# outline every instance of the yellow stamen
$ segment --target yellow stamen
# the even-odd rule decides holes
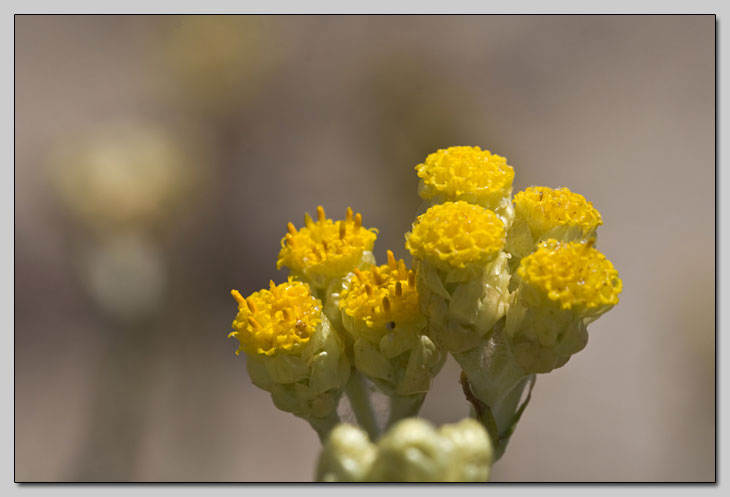
[[[245,301],[250,312],[255,313],[256,313],[256,307],[254,302],[253,299],[250,298]]]
[[[397,266],[395,258],[393,253],[391,250],[387,250],[387,252],[388,264],[391,269],[396,270]]]
[[[323,223],[324,222],[326,218],[324,209],[321,205],[317,207],[317,211],[318,221],[319,223]]]
[[[371,272],[374,280],[377,285],[382,285],[383,281],[382,277],[377,267],[376,266],[372,266],[371,268]]]
[[[382,300],[382,305],[383,309],[386,314],[390,314],[391,310],[391,307],[390,302],[387,296],[384,296]]]
[[[406,280],[408,277],[407,271],[405,263],[403,259],[400,259],[398,265],[398,276],[400,280]]]
[[[235,290],[231,290],[231,294],[236,301],[240,304],[242,304],[246,301],[245,300],[240,293],[240,292],[234,289]]]

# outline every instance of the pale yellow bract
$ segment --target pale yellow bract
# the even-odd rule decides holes
[[[514,169],[507,164],[506,158],[481,149],[477,146],[455,146],[440,150],[429,155],[424,162],[415,166],[418,177],[422,179],[424,188],[419,192],[424,199],[429,199],[439,194],[443,194],[448,199],[456,199],[465,194],[478,196],[483,195],[507,195],[511,190],[514,177]]]
[[[235,290],[230,291],[240,306],[233,324],[234,331],[228,335],[238,338],[240,345],[236,353],[243,351],[252,355],[257,354],[269,356],[281,351],[290,351],[297,345],[307,343],[321,321],[322,302],[311,295],[310,287],[305,283],[294,281],[290,276],[288,281],[279,285],[270,282],[270,288],[255,292],[245,299]]]
[[[368,271],[360,271],[355,268],[355,276],[351,280],[349,288],[342,292],[339,307],[348,315],[364,322],[369,327],[385,327],[390,322],[396,330],[404,324],[423,319],[419,307],[418,293],[416,287],[415,272],[406,268],[405,262],[401,259],[396,261],[392,252],[388,250],[388,264],[379,266],[372,266]]]
[[[618,303],[618,296],[622,289],[622,282],[612,264],[603,254],[586,243],[576,242],[565,243],[550,239],[540,245],[536,251],[521,260],[517,273],[524,283],[531,285],[552,301],[558,302],[562,309],[585,310],[603,306],[612,306]]]
[[[440,265],[444,263],[451,267],[463,268],[470,264],[490,262],[503,248],[505,243],[504,224],[494,212],[474,204],[460,201],[434,205],[418,217],[411,232],[406,235],[406,246],[414,257]]]
[[[533,233],[545,233],[555,227],[562,225],[578,226],[582,229],[584,235],[588,235],[595,231],[602,222],[601,215],[585,197],[579,194],[572,192],[566,187],[555,189],[541,186],[527,187],[525,190],[514,195],[515,216],[525,220]]]
[[[357,265],[365,251],[371,251],[377,236],[377,229],[373,228],[367,229],[362,226],[362,216],[358,213],[353,216],[353,210],[348,207],[345,220],[334,221],[325,217],[323,206],[317,206],[318,219],[315,223],[307,213],[305,217],[305,227],[297,230],[292,223],[288,223],[288,233],[281,240],[282,247],[277,260],[277,268],[285,266],[294,271],[300,273],[311,270],[329,277],[337,277],[348,273]]]

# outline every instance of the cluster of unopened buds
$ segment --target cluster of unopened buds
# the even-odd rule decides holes
[[[622,283],[610,261],[596,249],[596,231],[602,220],[598,211],[584,197],[565,188],[531,187],[511,197],[514,171],[505,158],[478,147],[453,147],[432,153],[416,167],[423,206],[405,240],[413,263],[397,260],[389,249],[387,264],[376,265],[372,251],[378,230],[362,226],[362,217],[348,209],[344,220],[328,220],[322,207],[317,207],[317,220],[305,215],[305,226],[299,229],[289,223],[276,266],[290,269],[288,280],[245,297],[233,290],[239,308],[231,333],[247,356],[247,369],[254,384],[270,393],[276,407],[307,420],[325,445],[315,474],[320,481],[487,481],[492,462],[500,458],[530,397],[536,376],[561,367],[587,344],[587,325],[617,304]],[[435,376],[450,353],[463,370],[461,380],[471,419],[436,429],[417,415]],[[373,406],[375,392],[390,399],[385,417]],[[360,427],[342,423],[343,405],[348,405]]]

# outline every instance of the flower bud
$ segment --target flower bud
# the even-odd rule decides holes
[[[505,241],[504,222],[493,212],[476,205],[460,201],[435,205],[418,217],[411,232],[406,235],[406,247],[418,262],[418,287],[422,311],[429,319],[430,333],[439,344],[451,352],[461,352],[475,347],[481,339],[486,337],[493,326],[505,314],[507,302],[507,287],[510,276],[507,270],[508,255],[502,251]]]
[[[537,250],[523,259],[517,272],[519,284],[508,312],[505,327],[505,335],[516,360],[527,373],[545,373],[562,366],[569,360],[570,356],[584,348],[588,340],[587,325],[617,304],[622,285],[617,272],[606,257],[587,243],[573,242],[567,243],[551,239],[540,244]]]
[[[396,261],[391,251],[388,251],[388,264],[372,267],[366,271],[355,270],[345,282],[345,288],[339,301],[344,327],[354,340],[353,346],[355,367],[372,380],[385,392],[391,395],[405,395],[424,394],[430,386],[430,380],[440,369],[446,357],[424,333],[428,322],[421,312],[414,271],[407,268],[403,259]]]
[[[320,205],[317,209],[318,218],[316,222],[307,214],[305,218],[305,226],[298,230],[290,222],[288,226],[288,232],[281,241],[281,249],[277,262],[277,268],[288,267],[294,276],[308,283],[317,292],[324,292],[332,283],[350,273],[353,268],[364,268],[374,263],[372,251],[377,232],[374,228],[367,229],[362,226],[362,216],[358,213],[353,216],[353,210],[348,207],[345,220],[334,221],[326,218],[324,209]]]
[[[335,412],[339,398],[349,376],[350,368],[341,340],[332,329],[327,318],[322,312],[321,301],[312,296],[310,286],[289,277],[288,281],[277,286],[271,281],[270,289],[257,292],[245,299],[235,290],[231,292],[239,304],[239,312],[233,323],[234,331],[228,335],[238,338],[240,344],[236,354],[243,350],[247,356],[247,369],[254,384],[272,394],[272,399],[278,408],[309,420],[331,417]]]
[[[450,471],[445,481],[462,482],[484,482],[488,480],[493,459],[493,450],[491,442],[485,429],[478,421],[472,418],[467,418],[457,423],[444,425],[439,429],[439,433],[453,444],[454,450],[450,465]]]
[[[478,147],[458,146],[440,150],[429,155],[424,162],[415,167],[420,180],[418,190],[420,196],[432,205],[446,202],[463,201],[482,206],[496,212],[507,226],[511,221],[514,212],[510,200],[514,171],[507,163],[505,158]]]
[[[316,470],[316,481],[325,482],[360,482],[364,481],[376,454],[376,447],[370,441],[364,430],[348,424],[343,423],[338,425],[333,429],[323,447]]]
[[[487,481],[492,460],[492,452],[491,443],[485,430],[476,420],[468,419],[453,425],[446,425],[437,430],[428,422],[420,418],[410,418],[399,422],[390,429],[377,444],[377,452],[367,477],[367,481],[392,482],[434,482]]]
[[[444,481],[449,472],[449,460],[453,450],[453,445],[448,439],[441,437],[430,423],[420,418],[409,418],[399,422],[388,431],[379,442],[377,454],[367,477],[368,481],[383,482],[435,482]]]
[[[554,239],[565,242],[595,239],[597,227],[602,224],[601,214],[582,195],[571,192],[567,187],[555,189],[537,186],[528,188],[514,196],[515,217],[507,237],[506,249],[512,256],[510,263],[512,269],[517,268],[521,259],[535,250],[539,242],[549,239]]]

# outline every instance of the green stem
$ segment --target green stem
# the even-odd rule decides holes
[[[525,387],[532,376],[525,372],[514,359],[502,335],[502,326],[498,324],[490,338],[474,349],[463,353],[453,354],[455,359],[462,367],[468,381],[468,387],[473,398],[469,402],[481,404],[475,407],[480,419],[486,424],[495,445],[497,459],[501,456],[508,440],[521,413],[520,403]]]
[[[514,418],[524,391],[524,388],[527,384],[529,377],[526,376],[520,380],[496,407],[492,411],[497,426],[499,430],[500,436],[503,436],[512,425],[514,421]]]
[[[355,416],[359,424],[368,434],[372,441],[376,441],[379,437],[380,433],[372,404],[370,398],[370,393],[364,378],[360,372],[354,369],[351,373],[345,390]]]
[[[423,404],[425,399],[426,393],[410,395],[405,396],[395,395],[390,396],[390,411],[386,427],[386,430],[399,421],[405,418],[416,416]]]
[[[307,420],[313,429],[315,430],[319,437],[321,444],[324,444],[331,430],[341,421],[339,416],[334,410],[327,418],[307,418]]]

